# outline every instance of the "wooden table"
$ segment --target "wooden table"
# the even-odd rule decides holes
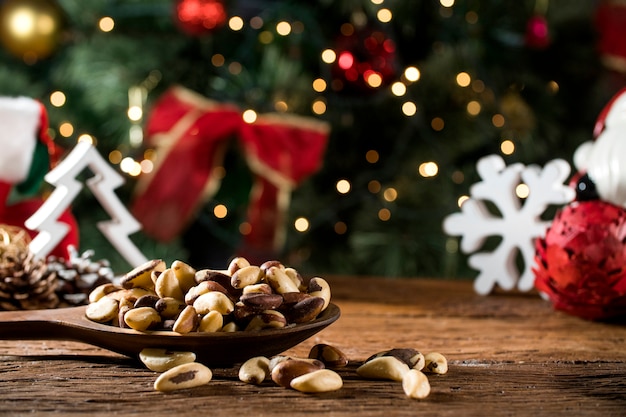
[[[286,415],[355,416],[626,416],[626,325],[588,322],[556,311],[536,294],[498,294],[485,297],[474,294],[470,282],[336,277],[328,277],[333,293],[333,300],[342,310],[342,317],[331,326],[286,353],[305,356],[312,345],[322,342],[339,347],[352,360],[348,367],[340,371],[345,383],[340,391],[323,394],[305,394],[279,387],[270,381],[258,386],[242,384],[237,377],[237,369],[214,369],[214,379],[206,386],[165,394],[152,389],[156,375],[134,360],[80,343],[52,341],[0,341],[0,414],[21,415],[73,414],[141,416],[145,415],[270,416]],[[373,353],[394,347],[413,347],[423,352],[436,351],[443,353],[449,360],[449,372],[442,376],[430,376],[431,393],[424,401],[406,398],[399,382],[363,380],[354,373],[358,363]]]

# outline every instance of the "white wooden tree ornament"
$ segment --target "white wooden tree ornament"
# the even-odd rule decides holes
[[[75,178],[88,167],[95,175],[86,181],[88,187],[111,218],[111,220],[96,223],[98,228],[121,255],[134,267],[145,263],[147,259],[130,239],[129,235],[140,230],[142,225],[128,212],[113,190],[124,184],[124,178],[117,173],[89,142],[79,142],[65,159],[45,176],[45,180],[56,187],[40,208],[29,218],[25,222],[26,228],[40,232],[31,241],[29,248],[38,258],[44,258],[53,250],[69,231],[69,225],[58,221],[59,217],[69,206],[81,190],[84,185]]]
[[[534,286],[534,276],[532,270],[535,251],[534,242],[536,238],[544,236],[547,228],[551,222],[542,220],[541,216],[549,205],[566,204],[575,198],[575,190],[563,184],[570,172],[570,166],[566,161],[558,159],[548,162],[544,168],[514,164],[507,167],[499,155],[491,155],[478,160],[477,170],[482,180],[471,187],[470,191],[471,197],[462,204],[460,213],[455,213],[445,217],[443,225],[444,231],[450,235],[462,237],[460,246],[463,253],[472,253],[468,260],[470,266],[480,272],[474,283],[475,292],[484,295],[490,293],[496,284],[505,290],[511,290],[516,287],[522,291],[530,291]],[[475,252],[482,248],[486,238],[492,236],[501,236],[502,240],[493,252]],[[515,189],[522,183],[526,184],[530,193],[522,205]],[[500,216],[491,215],[484,201],[491,201],[500,212]],[[519,271],[516,262],[517,250],[521,253],[524,263],[523,271]]]

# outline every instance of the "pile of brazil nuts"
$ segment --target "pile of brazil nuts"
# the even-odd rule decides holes
[[[279,260],[268,261],[259,266],[250,264],[248,260],[238,256],[230,262],[227,270],[195,269],[184,262],[176,260],[167,268],[165,262],[159,259],[149,261],[124,275],[118,283],[107,283],[95,288],[90,294],[85,316],[93,321],[142,331],[153,330],[170,330],[180,334],[195,332],[211,332],[252,331],[267,328],[279,328],[311,321],[327,308],[331,297],[330,286],[323,278],[315,277],[306,282],[295,268],[285,267]]]
[[[348,366],[349,361],[345,354],[337,348],[327,344],[317,344],[311,348],[307,358],[277,355],[270,358],[262,356],[252,357],[239,366],[238,377],[244,383],[258,385],[270,380],[279,386],[306,393],[320,393],[336,391],[343,387],[343,379],[335,370]],[[423,354],[413,348],[397,348],[376,353],[371,356],[356,369],[357,376],[368,379],[400,381],[405,395],[412,399],[424,399],[429,395],[431,389],[427,374],[446,374],[448,369],[447,359],[440,353],[434,352]],[[140,354],[140,359],[148,369],[161,373],[154,382],[154,388],[159,391],[169,391],[207,385],[212,380],[212,371],[207,367],[195,361],[195,354],[188,352],[176,352],[152,348],[143,350]]]

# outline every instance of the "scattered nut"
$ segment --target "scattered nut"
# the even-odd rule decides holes
[[[311,349],[309,353],[308,358],[315,359],[320,361],[324,364],[326,368],[338,368],[345,367],[348,363],[348,359],[345,354],[335,347],[327,344],[315,344]]]
[[[164,372],[172,368],[185,363],[190,363],[195,361],[196,357],[195,353],[191,352],[177,352],[164,349],[150,348],[146,348],[139,353],[139,357],[143,364],[149,369],[156,372]]]
[[[443,374],[447,373],[448,369],[448,365],[447,360],[442,354],[435,352],[432,352],[425,354],[425,362],[424,371],[426,372],[438,374]]]
[[[414,349],[410,348],[396,348],[384,351],[375,354],[366,360],[366,362],[377,357],[388,356],[392,356],[407,364],[411,368],[421,370],[424,366],[424,355],[418,351]]]
[[[290,383],[290,387],[300,392],[315,393],[329,392],[339,390],[343,385],[343,381],[340,375],[334,371],[329,369],[321,369],[293,378]]]
[[[365,378],[382,379],[386,379],[398,381],[402,381],[404,375],[410,370],[407,364],[392,356],[381,356],[370,360],[361,365],[357,370],[357,374]]]
[[[212,371],[205,365],[195,362],[178,365],[159,375],[154,384],[154,388],[159,391],[170,391],[191,388],[204,385],[210,382],[212,378]]]
[[[288,359],[280,362],[271,369],[271,377],[274,382],[279,385],[286,388],[290,386],[292,380],[297,377],[317,370],[323,369],[323,365],[297,359]]]
[[[266,357],[258,356],[249,359],[241,365],[238,375],[240,380],[243,382],[256,385],[260,384],[271,375],[269,367],[270,360]]]
[[[410,369],[405,375],[402,381],[402,386],[405,393],[408,397],[415,399],[421,399],[426,398],[429,394],[431,389],[430,384],[426,375],[420,371],[416,369]]]

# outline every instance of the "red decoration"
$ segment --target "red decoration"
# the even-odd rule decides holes
[[[626,32],[626,5],[623,1],[609,0],[605,0],[600,2],[595,15],[595,25],[598,36],[597,44],[599,53],[603,62],[607,67],[620,72],[626,72]]]
[[[168,241],[178,236],[190,222],[199,206],[217,191],[220,181],[213,176],[214,168],[222,163],[223,151],[231,139],[238,138],[248,166],[255,177],[248,209],[248,220],[252,231],[243,237],[244,241],[239,254],[252,261],[261,259],[279,250],[283,244],[286,213],[291,190],[306,177],[318,169],[321,163],[329,130],[325,123],[303,117],[282,115],[259,115],[254,123],[245,123],[238,107],[211,101],[181,87],[170,89],[161,97],[152,111],[147,126],[147,138],[157,149],[159,160],[154,172],[140,181],[132,210],[135,218],[141,222],[145,233],[161,241]]]
[[[571,203],[558,213],[543,239],[538,239],[536,243],[537,254],[535,271],[536,279],[535,284],[537,289],[547,295],[557,309],[586,319],[597,320],[620,316],[626,314],[626,209],[597,200],[593,201]]]
[[[186,33],[193,36],[199,36],[211,33],[224,24],[227,19],[227,15],[223,0],[177,0],[175,10],[175,15],[176,21],[180,28]]]
[[[335,84],[335,88],[339,90],[372,91],[376,88],[386,86],[396,78],[396,47],[395,42],[380,30],[374,30],[368,29],[358,30],[348,36],[343,36],[338,39],[335,49],[337,58],[332,68],[333,79],[340,82]]]
[[[14,187],[20,185],[4,181],[0,181],[0,223],[16,226],[24,228],[24,222],[29,218],[41,207],[45,200],[39,197],[36,197],[9,204],[9,195]],[[39,103],[40,110],[37,125],[37,140],[45,146],[48,152],[48,163],[52,168],[57,164],[61,150],[53,141],[48,134],[48,114],[43,104]],[[69,260],[69,255],[68,246],[78,247],[79,239],[79,230],[77,222],[69,209],[59,217],[59,221],[67,224],[70,229],[68,233],[50,254]],[[26,229],[32,239],[40,232]],[[44,178],[37,178],[37,183],[41,184]]]
[[[550,45],[551,41],[549,31],[548,23],[544,15],[540,14],[536,14],[531,17],[527,23],[525,37],[525,43],[527,47],[534,49],[545,49]]]

